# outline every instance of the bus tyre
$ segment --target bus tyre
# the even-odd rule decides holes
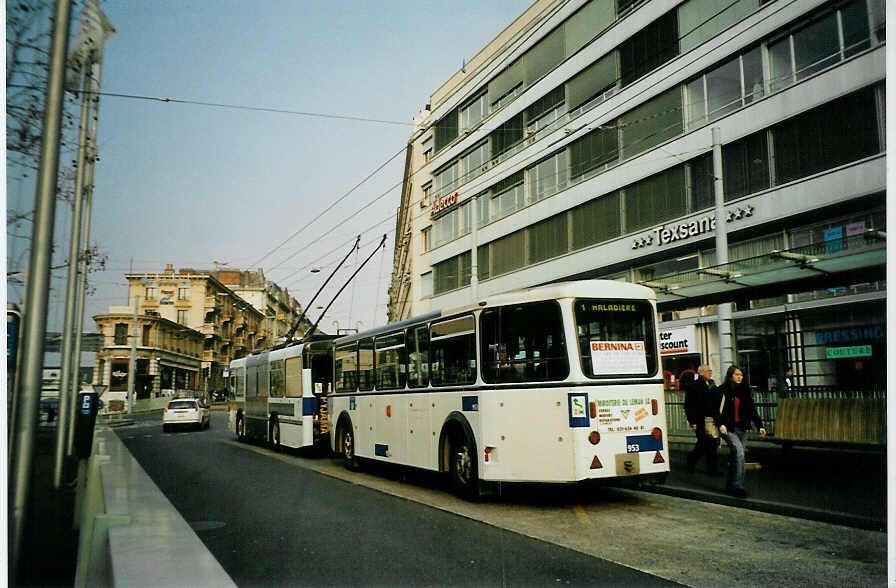
[[[460,496],[468,500],[478,500],[481,495],[478,474],[477,454],[474,441],[464,432],[456,432],[451,444],[451,458],[450,471],[453,489]]]
[[[280,434],[280,429],[278,420],[272,420],[270,427],[270,442],[272,447],[274,451],[279,453],[281,451]]]
[[[235,433],[236,433],[237,440],[241,442],[245,441],[245,428],[243,416],[241,414],[236,417]]]
[[[360,464],[357,456],[355,453],[355,442],[352,425],[350,420],[346,419],[342,424],[340,428],[339,438],[340,442],[339,450],[343,456],[344,464],[347,470],[354,471],[360,470]]]

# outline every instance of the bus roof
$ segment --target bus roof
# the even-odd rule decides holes
[[[570,298],[611,298],[656,300],[653,289],[636,284],[611,280],[590,279],[555,283],[505,292],[485,297],[476,303],[441,311],[435,311],[358,333],[339,338],[333,342],[337,345],[348,343],[365,338],[402,329],[409,326],[438,318],[442,316],[448,316],[481,308],[517,303],[533,302],[543,300]]]

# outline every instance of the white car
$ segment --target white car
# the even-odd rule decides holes
[[[190,425],[200,428],[208,428],[210,425],[210,415],[209,408],[203,404],[201,400],[194,398],[183,398],[169,401],[163,412],[163,431],[167,432],[173,427],[179,425]]]

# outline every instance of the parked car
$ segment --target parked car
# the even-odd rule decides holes
[[[163,411],[163,431],[167,432],[175,426],[193,425],[198,429],[210,427],[210,412],[208,407],[203,404],[201,400],[194,398],[186,398],[184,399],[177,399],[169,401]]]

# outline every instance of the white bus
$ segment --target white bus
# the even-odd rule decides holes
[[[251,438],[269,443],[276,449],[283,447],[297,448],[326,443],[328,431],[326,394],[330,391],[333,371],[331,339],[309,342],[257,353],[231,361],[228,374],[228,384],[233,401],[230,407],[230,425],[239,440]]]
[[[516,481],[539,482],[573,482],[591,479],[628,477],[663,481],[669,470],[663,383],[660,371],[654,292],[646,287],[613,281],[591,280],[553,284],[492,296],[467,307],[434,313],[334,340],[334,392],[328,397],[331,447],[352,470],[364,458],[448,473],[457,493],[469,497],[479,496],[485,482]]]

